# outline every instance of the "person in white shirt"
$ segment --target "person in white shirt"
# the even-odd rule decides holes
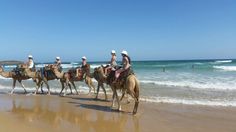
[[[33,57],[34,56],[30,55],[28,57],[28,62],[26,63],[29,69],[34,70],[35,66],[34,64]]]

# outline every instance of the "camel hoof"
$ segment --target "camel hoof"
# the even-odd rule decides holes
[[[121,106],[120,106],[118,110],[118,111],[122,111]]]

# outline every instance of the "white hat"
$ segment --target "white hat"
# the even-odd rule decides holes
[[[114,50],[111,51],[112,54],[116,54],[116,51]]]
[[[84,56],[83,55],[82,59],[86,60],[88,59]]]
[[[56,57],[57,60],[60,60],[60,57]]]
[[[33,58],[33,56],[32,55],[28,55],[28,58]]]
[[[120,53],[123,54],[127,56],[128,56],[128,52],[124,50]]]

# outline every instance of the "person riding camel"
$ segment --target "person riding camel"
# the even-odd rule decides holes
[[[61,61],[60,57],[56,57],[55,65],[57,66],[59,71],[61,72],[62,70]]]
[[[32,71],[33,71],[37,70],[35,69],[35,65],[33,60],[33,56],[31,55],[29,55],[28,58],[28,62],[26,64],[28,68]]]
[[[128,52],[124,50],[121,52],[122,58],[122,68],[121,68],[117,70],[116,69],[115,76],[115,81],[113,82],[116,82],[122,72],[123,72],[130,69],[131,65],[131,60],[129,56],[128,57]]]
[[[90,68],[89,64],[87,64],[87,59],[84,55],[82,58],[82,64],[81,68],[83,73],[83,77],[84,79],[86,75],[89,75],[89,69],[90,71],[89,67]],[[74,77],[78,77],[79,75],[79,70],[81,69],[77,68],[76,69],[76,76]]]
[[[116,56],[116,51],[114,50],[111,51],[111,57],[112,55],[110,63],[105,67],[104,72],[106,76],[107,74],[107,72],[109,68],[111,68],[115,69],[116,65],[117,67]]]

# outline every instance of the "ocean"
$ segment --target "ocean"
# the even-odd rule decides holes
[[[140,82],[141,88],[140,96],[142,101],[157,103],[176,103],[192,105],[222,106],[227,107],[236,107],[236,60],[228,60],[190,60],[168,61],[136,61],[132,62],[132,66],[136,75]],[[12,85],[12,80],[0,77],[0,92],[5,93],[10,92]],[[55,80],[56,81],[48,81],[52,92],[58,93],[61,89],[61,85],[59,81]],[[70,62],[68,63],[63,63],[62,65],[64,72],[70,68],[79,66],[81,62]],[[30,80],[23,81],[23,82],[29,92],[35,92],[35,84]],[[76,82],[77,88],[80,92],[88,92],[88,87],[82,82]],[[91,73],[94,68],[106,63],[102,62],[91,62]],[[4,65],[5,71],[9,71],[16,67],[15,65]],[[36,65],[37,69],[49,63],[41,63]],[[23,90],[17,83],[16,91],[23,92]],[[107,91],[111,93],[110,87],[106,87]],[[95,86],[97,86],[95,79]],[[44,89],[46,92],[47,90],[45,87]],[[101,89],[100,93],[103,93]]]

